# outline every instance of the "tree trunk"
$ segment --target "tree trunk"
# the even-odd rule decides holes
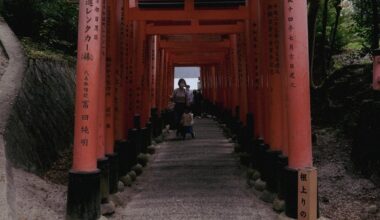
[[[379,33],[380,35],[379,24],[380,20],[379,17],[379,13],[378,9],[379,5],[378,0],[372,0],[372,4],[373,20],[373,33],[371,49],[378,49],[379,47]]]
[[[314,65],[315,44],[316,40],[316,29],[317,25],[316,25],[318,14],[320,4],[320,0],[310,0],[309,13],[308,19],[309,33],[309,48],[310,70],[310,74],[312,74]]]
[[[321,64],[322,69],[322,74],[326,74],[327,70],[326,65],[326,55],[327,37],[327,31],[328,13],[328,6],[329,0],[325,0],[324,5],[322,23],[322,29],[321,54],[321,59],[322,63]]]
[[[331,33],[330,48],[330,53],[328,55],[328,60],[327,65],[329,66],[331,62],[333,51],[333,49],[335,45],[337,32],[338,30],[339,22],[342,9],[341,5],[339,0],[337,0],[334,6],[335,6],[336,10],[336,14],[334,26]]]

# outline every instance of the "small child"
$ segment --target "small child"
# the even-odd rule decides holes
[[[183,126],[182,135],[184,140],[186,138],[186,134],[189,133],[191,134],[192,138],[196,138],[195,137],[193,130],[193,123],[194,125],[193,115],[190,111],[189,107],[186,107],[183,115],[182,116],[181,123]]]

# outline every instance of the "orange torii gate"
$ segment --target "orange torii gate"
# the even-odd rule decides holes
[[[76,108],[73,167],[70,173],[67,208],[67,219],[97,219],[100,214],[100,203],[107,201],[108,195],[116,192],[118,178],[125,175],[137,162],[137,154],[146,152],[152,136],[159,136],[163,126],[162,122],[173,90],[174,70],[175,66],[201,66],[202,92],[207,102],[207,110],[216,115],[234,129],[243,148],[250,156],[249,165],[260,172],[270,191],[277,192],[278,198],[286,201],[286,214],[290,217],[302,219],[315,219],[317,211],[315,169],[312,168],[309,82],[308,68],[307,15],[306,0],[289,1],[273,0],[248,0],[244,3],[230,4],[219,8],[205,5],[198,0],[184,0],[170,8],[154,7],[161,1],[111,0],[80,1],[79,21]]]

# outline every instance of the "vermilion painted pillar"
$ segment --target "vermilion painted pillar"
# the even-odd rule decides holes
[[[76,88],[75,123],[74,135],[73,166],[69,174],[69,178],[66,219],[97,219],[100,215],[100,172],[97,168],[98,128],[98,117],[99,113],[98,109],[99,83],[101,67],[101,30],[95,28],[101,26],[101,2],[96,2],[90,3],[86,1],[80,1],[79,6],[78,50],[77,63]]]
[[[280,173],[286,165],[286,159],[282,155],[282,151],[284,143],[283,140],[283,110],[284,112],[283,98],[282,81],[284,73],[283,50],[283,26],[281,26],[282,12],[282,3],[278,0],[270,0],[264,3],[264,9],[266,12],[266,23],[267,29],[264,31],[267,32],[267,45],[268,52],[265,57],[268,61],[267,72],[268,76],[267,78],[269,87],[267,95],[269,106],[268,119],[267,123],[269,123],[268,130],[268,138],[265,142],[269,144],[270,149],[266,153],[265,159],[266,161],[266,173],[263,175],[266,179],[267,185],[267,189],[271,191],[277,192],[281,191],[278,182],[282,179]]]
[[[260,0],[253,0],[249,2],[251,22],[250,23],[250,41],[251,43],[249,48],[250,56],[249,63],[251,63],[252,79],[253,83],[252,87],[253,91],[253,95],[251,100],[254,99],[252,108],[255,118],[254,122],[255,124],[255,137],[258,138],[263,137],[263,121],[261,101],[262,97],[261,96],[261,91],[262,83],[261,85],[262,80],[260,72],[260,46],[259,42],[261,38],[260,31],[260,16],[261,18],[260,9]]]
[[[206,78],[207,76],[207,81],[206,81],[207,83],[208,99],[212,104],[212,70],[211,66],[208,65],[207,68],[207,73]]]
[[[156,82],[154,94],[155,94],[155,102],[158,113],[159,115],[161,110],[160,107],[160,103],[159,99],[160,93],[160,88],[162,77],[161,73],[162,63],[162,49],[157,46],[156,50],[156,77],[155,75],[156,80],[155,80]],[[159,38],[157,38],[157,43],[159,42]]]
[[[227,80],[227,86],[228,92],[229,92],[227,97],[228,105],[228,109],[232,115],[231,115],[232,117],[234,109],[233,104],[233,96],[231,93],[233,90],[233,83],[232,83],[234,75],[233,74],[232,69],[233,63],[232,65],[231,53],[230,53],[227,58],[226,67],[227,72],[226,76]],[[232,47],[231,45],[231,49],[232,51]]]
[[[150,81],[150,105],[151,107],[149,117],[150,115],[149,133],[150,131],[150,140],[152,137],[156,137],[161,134],[162,127],[160,121],[160,119],[157,102],[157,92],[158,72],[159,68],[158,53],[158,37],[158,35],[151,36],[150,41],[149,61]]]
[[[214,80],[215,78],[214,87],[214,99],[217,106],[220,106],[220,71],[217,65],[215,65],[214,68],[214,75],[215,73]]]
[[[269,33],[268,20],[268,13],[267,9],[268,3],[267,1],[260,1],[261,19],[260,25],[261,35],[261,54],[260,69],[262,76],[262,100],[263,134],[264,142],[270,145],[270,117],[269,110],[270,112],[269,99],[269,83],[268,74],[269,68],[268,70],[269,64],[268,56],[269,50],[269,41],[268,37]]]
[[[168,107],[167,97],[168,93],[168,88],[169,84],[168,83],[170,80],[169,72],[170,66],[170,55],[168,51],[166,51],[166,56],[164,70],[164,79],[162,87],[163,87],[163,103],[162,103],[165,109],[169,108]],[[170,94],[170,97],[172,97],[172,94]]]
[[[238,62],[239,84],[239,93],[240,101],[239,99],[240,113],[240,119],[243,124],[246,125],[247,121],[246,122],[248,110],[248,101],[247,94],[248,96],[247,81],[247,72],[246,51],[245,36],[241,34],[239,34],[237,38],[238,48],[237,46],[238,52],[238,58],[239,56]]]
[[[150,68],[149,62],[150,64],[149,50],[151,41],[150,41],[148,36],[146,36],[144,40],[144,45],[143,62],[144,66],[143,70],[142,87],[142,107],[143,105],[142,112],[143,110],[142,117],[142,123],[143,127],[147,127],[147,125],[149,122],[151,107],[151,93],[150,95],[151,89],[151,72],[149,66]],[[145,26],[145,23],[142,24]]]
[[[378,49],[373,52],[373,85],[373,89],[375,90],[380,90],[380,49]]]
[[[214,78],[215,79],[214,86],[215,87],[214,90],[214,95],[215,103],[217,107],[220,107],[220,93],[219,91],[219,96],[218,94],[218,90],[221,91],[219,90],[220,88],[220,73],[219,69],[217,65],[215,65],[214,68],[215,75]]]
[[[117,17],[117,0],[109,0],[107,6],[107,40],[106,44],[107,48],[106,61],[106,137],[105,141],[106,147],[106,154],[109,159],[110,163],[110,193],[112,194],[117,192],[118,174],[118,159],[117,155],[114,151],[115,145],[115,110],[114,112],[115,104],[115,89],[116,85],[115,80],[116,75],[119,68],[118,57],[118,48],[119,46],[115,40],[113,40],[117,38],[119,31]]]
[[[232,96],[232,108],[233,114],[235,117],[239,117],[239,115],[236,115],[236,109],[240,107],[239,104],[239,89],[238,60],[237,41],[237,37],[235,33],[234,35],[230,35],[231,43],[232,44],[231,51],[231,66],[232,82],[231,80],[232,88],[231,94]],[[241,120],[241,118],[238,119]]]
[[[116,5],[116,22],[118,32],[117,36],[114,40],[118,44],[117,51],[117,55],[115,65],[116,65],[115,70],[116,74],[115,75],[115,109],[114,107],[115,115],[115,140],[119,141],[126,139],[126,135],[125,128],[126,130],[125,109],[126,104],[125,101],[125,70],[124,68],[125,64],[124,59],[125,47],[124,40],[125,42],[124,35],[125,35],[124,30],[124,11],[123,13],[124,1],[122,0],[117,0]]]
[[[156,94],[157,80],[157,69],[158,65],[157,58],[157,41],[158,37],[156,36],[152,36],[150,40],[151,40],[150,45],[150,66],[150,81],[151,89],[150,93],[151,99],[151,104],[152,108],[157,108],[156,100],[157,92]]]
[[[164,66],[163,70],[164,78],[162,86],[162,105],[164,109],[167,109],[168,107],[168,96],[167,98],[168,93],[167,90],[169,78],[169,73],[168,75],[169,69],[169,55],[167,51],[165,53]],[[172,96],[172,94],[169,95]]]
[[[137,114],[141,116],[142,112],[142,82],[144,63],[143,64],[144,43],[145,35],[143,27],[142,22],[136,22],[138,21],[134,22],[135,27],[134,46],[135,46],[134,51],[135,56],[134,59],[133,85],[134,93],[134,98],[133,96],[134,102],[134,112],[135,116]]]
[[[288,77],[287,90],[288,130],[289,169],[287,169],[287,176],[288,188],[285,199],[286,203],[286,214],[290,217],[297,218],[297,200],[298,190],[295,186],[298,180],[298,170],[313,166],[312,165],[311,122],[310,109],[309,69],[308,46],[307,11],[307,0],[301,0],[297,1],[284,1],[284,20],[285,34],[284,38],[285,42],[286,72]]]
[[[286,58],[286,46],[284,38],[286,37],[285,34],[285,28],[286,30],[284,15],[284,7],[285,7],[283,2],[279,0],[282,3],[279,3],[280,7],[281,7],[280,18],[280,35],[281,33],[280,40],[280,56],[282,65],[281,78],[281,94],[283,110],[282,111],[282,153],[285,158],[285,162],[287,165],[288,149],[288,140],[289,136],[288,131],[288,121],[287,98],[288,98],[287,94],[288,76],[286,66],[287,65]]]
[[[254,102],[256,101],[254,98],[254,75],[253,66],[255,61],[253,59],[253,52],[254,54],[252,43],[253,39],[252,34],[253,36],[252,24],[251,19],[247,20],[246,19],[245,25],[246,29],[245,36],[245,42],[246,46],[245,50],[247,62],[247,111],[252,114],[254,113]],[[250,14],[250,18],[251,17],[255,15]],[[254,13],[251,10],[250,13]],[[247,4],[251,4],[253,3],[249,3]],[[250,7],[250,5],[247,6]]]
[[[208,66],[206,68],[206,85],[207,97],[208,101],[212,102],[212,91],[211,82],[212,84],[211,76],[212,72],[211,74],[211,68],[212,67]]]
[[[217,81],[216,72],[216,68],[217,67],[213,66],[211,68],[211,76],[212,92],[212,100],[215,106],[217,103]]]
[[[168,76],[168,79],[166,87],[167,88],[166,103],[170,102],[169,101],[169,97],[173,94],[174,88],[174,66],[171,60],[169,63],[168,74],[167,72]]]
[[[165,77],[164,72],[165,66],[165,62],[166,54],[165,54],[163,49],[160,49],[159,55],[160,59],[159,60],[160,64],[159,67],[160,67],[158,72],[159,76],[158,86],[157,90],[158,94],[157,92],[158,111],[161,112],[166,108],[163,105],[163,85]]]
[[[224,103],[223,105],[224,97],[224,93],[223,76],[223,69],[221,64],[218,64],[217,69],[217,80],[218,84],[217,85],[217,98],[218,106],[222,109],[220,110],[224,110]]]
[[[267,59],[269,60],[269,77],[270,86],[269,91],[270,113],[270,127],[270,137],[271,149],[278,151],[282,151],[283,139],[283,133],[282,135],[283,127],[282,113],[283,111],[283,103],[282,94],[283,94],[281,82],[281,75],[284,74],[283,69],[284,68],[282,60],[283,55],[281,53],[281,42],[282,38],[280,25],[281,13],[282,6],[278,0],[269,0],[267,7],[268,14],[272,15],[268,17],[268,27],[269,51]]]
[[[127,103],[129,98],[128,95],[128,83],[127,79],[128,75],[128,64],[126,56],[133,56],[127,52],[128,46],[129,35],[128,30],[128,22],[125,18],[126,14],[125,12],[128,5],[124,4],[124,0],[117,0],[117,21],[119,32],[117,41],[119,45],[118,50],[117,62],[119,70],[116,75],[115,98],[115,135],[116,141],[115,146],[115,150],[118,155],[119,164],[118,168],[118,172],[119,176],[124,176],[128,173],[129,169],[129,157],[130,151],[128,151],[130,147],[127,140],[128,134],[128,129],[127,120],[128,116]]]
[[[204,70],[204,66],[200,66],[200,75],[201,87],[201,91],[204,98],[205,98],[205,75],[204,77],[205,73]]]
[[[105,92],[106,84],[105,86],[106,76],[106,15],[106,1],[102,0],[102,5],[100,13],[102,14],[101,19],[101,24],[100,28],[101,36],[101,53],[100,57],[101,63],[100,62],[99,85],[98,113],[98,148],[97,155],[98,161],[97,165],[101,172],[101,183],[100,181],[101,197],[102,201],[106,201],[108,197],[109,193],[109,161],[105,154],[105,132],[106,128],[105,126],[106,122],[105,118],[106,116],[105,112],[106,104]]]
[[[285,14],[285,38],[286,48],[285,46],[288,80],[288,101],[289,143],[289,167],[296,169],[298,168],[311,167],[312,165],[311,142],[311,130],[310,107],[310,99],[309,78],[308,69],[309,71],[308,54],[308,49],[307,13],[306,0],[294,2],[286,2],[284,10]]]
[[[201,81],[201,87],[203,96],[205,99],[206,94],[205,87],[205,70],[204,66],[201,66],[200,69],[201,75],[200,73]]]
[[[125,111],[126,109],[125,117],[126,129],[125,132],[127,137],[128,133],[128,130],[133,128],[134,105],[134,89],[133,85],[134,79],[134,64],[133,60],[134,56],[134,27],[133,22],[127,21],[126,20],[126,25],[125,36],[126,40],[125,55],[124,61],[126,66],[125,91],[126,91],[124,95],[125,99],[125,106],[126,104]]]
[[[250,6],[253,15],[252,17],[252,44],[253,50],[257,53],[253,53],[253,58],[255,61],[253,69],[254,69],[254,91],[255,89],[254,97],[256,101],[255,104],[255,127],[256,137],[260,139],[264,139],[264,123],[263,100],[263,79],[262,72],[263,68],[262,66],[263,62],[262,61],[263,57],[261,56],[262,38],[262,24],[261,20],[263,15],[261,8],[261,0],[253,0]]]
[[[209,70],[207,66],[202,67],[204,68],[204,87],[205,95],[204,95],[207,100],[209,101],[210,96],[209,93]]]
[[[228,69],[226,64],[227,62],[225,59],[224,63],[221,64],[222,68],[221,70],[222,80],[222,88],[223,86],[222,92],[223,100],[222,98],[223,104],[223,106],[225,110],[228,110],[229,108],[228,99],[229,93],[228,86],[228,82],[227,73],[228,75],[227,69]]]
[[[145,34],[145,22],[140,20],[137,24],[137,35],[136,42],[137,46],[136,50],[136,72],[134,73],[136,76],[135,87],[136,93],[135,112],[140,114],[141,118],[141,126],[144,127],[147,122],[146,104],[144,99],[146,95],[146,82],[143,80],[146,79],[145,56],[146,35]]]
[[[168,54],[167,55],[166,51],[163,50],[162,61],[162,67],[161,71],[162,77],[162,82],[160,86],[161,86],[160,91],[160,99],[161,111],[167,109],[168,103],[165,103],[166,99],[165,94],[166,96],[165,88],[165,84],[167,81],[167,72]]]

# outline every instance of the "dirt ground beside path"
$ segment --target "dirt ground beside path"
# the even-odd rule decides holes
[[[340,135],[336,129],[330,128],[315,128],[314,131],[317,137],[316,143],[313,148],[315,165],[318,169],[318,179],[320,206],[320,211],[322,216],[335,220],[380,220],[380,214],[379,209],[380,207],[380,188],[375,185],[371,180],[366,179],[356,172],[350,159],[351,146],[350,148],[351,141],[346,137]]]
[[[17,219],[24,220],[58,220],[65,219],[66,195],[67,187],[63,185],[60,185],[49,182],[33,174],[24,171],[20,169],[12,169],[14,184],[15,205],[16,209]]]

